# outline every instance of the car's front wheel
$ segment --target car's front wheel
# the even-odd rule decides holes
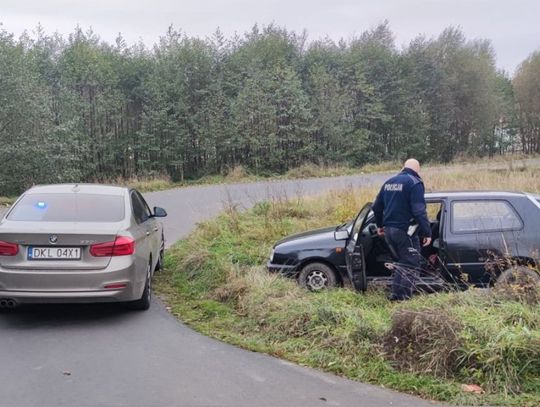
[[[322,263],[310,263],[302,268],[298,276],[299,283],[302,287],[307,288],[312,291],[319,291],[326,288],[337,287],[337,278],[333,269],[327,265]]]

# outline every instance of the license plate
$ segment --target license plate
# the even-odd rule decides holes
[[[81,248],[77,247],[28,247],[28,260],[81,260]]]

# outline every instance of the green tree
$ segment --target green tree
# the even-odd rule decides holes
[[[67,37],[46,34],[39,25],[32,35],[26,33],[17,39],[0,28],[0,141],[4,147],[0,151],[0,194],[15,194],[33,183],[68,181],[108,181],[120,178],[164,176],[179,180],[226,172],[239,164],[258,174],[282,172],[306,162],[357,165],[413,155],[423,160],[447,161],[460,154],[477,155],[505,153],[521,146],[525,153],[539,152],[538,52],[530,56],[519,68],[513,80],[495,69],[495,57],[488,40],[468,41],[460,30],[450,27],[435,38],[418,37],[402,50],[397,48],[387,21],[349,41],[325,39],[308,43],[306,32],[297,33],[275,25],[255,26],[248,32],[228,39],[218,30],[209,38],[190,37],[171,27],[151,50],[140,43],[128,46],[120,34],[112,44],[104,42],[93,32],[77,28]]]
[[[521,139],[522,148],[524,153],[536,153],[540,152],[540,52],[537,51],[531,54],[526,60],[521,63],[516,72],[513,82],[519,118],[519,131]]]

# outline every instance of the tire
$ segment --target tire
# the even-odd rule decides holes
[[[311,291],[319,291],[328,288],[337,287],[337,278],[333,269],[327,265],[322,263],[310,263],[302,268],[298,276],[298,281],[301,286],[310,290]]]
[[[160,252],[159,250],[158,260],[156,264],[155,271],[163,271],[164,267],[164,255],[165,249],[164,236],[162,235],[160,246]]]
[[[523,284],[529,282],[535,282],[540,285],[540,274],[537,272],[525,266],[515,266],[508,269],[503,272],[498,276],[495,284],[498,286],[506,284]]]
[[[128,303],[129,308],[133,310],[145,311],[149,309],[151,304],[152,291],[151,286],[151,261],[147,267],[147,273],[145,285],[141,298],[138,300]]]

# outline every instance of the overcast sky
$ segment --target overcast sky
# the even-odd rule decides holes
[[[0,0],[0,20],[4,29],[17,35],[26,30],[30,31],[40,22],[48,33],[56,31],[65,34],[71,32],[77,24],[84,28],[92,27],[104,40],[113,41],[120,31],[129,44],[141,40],[149,45],[153,44],[171,24],[189,34],[203,37],[212,34],[218,26],[227,35],[246,32],[254,23],[265,24],[272,22],[298,31],[306,29],[310,39],[316,39],[327,35],[336,40],[342,38],[349,39],[387,19],[395,35],[397,46],[406,45],[411,39],[421,33],[430,36],[438,35],[446,26],[460,26],[468,38],[486,38],[491,40],[497,55],[497,66],[512,73],[518,64],[532,52],[540,49],[540,0],[176,0]]]

